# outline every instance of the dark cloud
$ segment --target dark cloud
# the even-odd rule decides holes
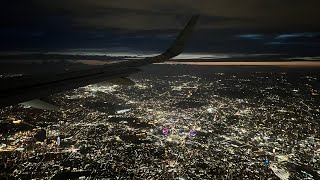
[[[315,37],[319,35],[319,33],[311,32],[313,33],[309,32],[304,32],[302,33],[295,33],[281,34],[276,37],[276,39],[282,39],[297,38],[302,37],[311,38]]]
[[[318,7],[320,7],[320,1],[316,0],[307,0],[303,1],[299,0],[244,0],[240,1],[228,0],[162,0],[118,0],[114,1],[96,0],[32,0],[27,2],[14,0],[10,2],[2,3],[3,10],[1,14],[5,20],[2,24],[2,26],[18,25],[43,24],[50,22],[56,25],[60,22],[63,26],[68,24],[73,27],[79,28],[104,29],[110,28],[131,29],[155,29],[176,28],[181,26],[186,18],[195,13],[199,13],[203,16],[202,23],[200,23],[200,28],[227,29],[283,29],[287,30],[292,29],[310,30],[320,27],[318,20],[319,18]]]
[[[311,48],[309,47],[319,48],[320,44],[320,33],[318,32],[302,32],[298,33],[292,33],[278,34],[273,38],[271,42],[264,43],[267,45],[286,46],[295,46],[303,48],[301,49]]]
[[[163,50],[171,43],[177,33],[177,30],[182,28],[192,14],[201,14],[197,28],[197,32],[193,36],[193,42],[187,47],[187,51],[218,52],[280,53],[298,53],[314,54],[318,52],[320,39],[317,33],[320,29],[318,8],[320,4],[320,0],[243,0],[239,1],[229,0],[120,0],[113,1],[103,0],[35,0],[24,1],[12,0],[5,2],[1,2],[0,43],[0,50],[18,48],[39,48],[44,51],[48,51],[52,49],[81,48],[116,48],[148,50]]]
[[[242,34],[235,36],[239,38],[250,39],[254,40],[261,39],[263,38],[263,34]]]

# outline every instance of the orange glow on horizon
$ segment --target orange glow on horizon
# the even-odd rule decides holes
[[[155,64],[175,64],[180,65],[178,64],[185,65],[195,65],[214,66],[276,66],[295,67],[320,67],[320,62],[308,61],[298,61],[278,62],[192,62],[172,61],[166,61],[168,62],[158,63]]]

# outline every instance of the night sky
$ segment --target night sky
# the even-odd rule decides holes
[[[240,1],[222,0],[170,0],[166,1],[152,0],[118,0],[114,1],[96,0],[36,0],[24,1],[12,0],[1,2],[0,45],[1,52],[16,51],[38,51],[43,52],[71,50],[99,50],[111,52],[156,52],[164,50],[172,41],[175,36],[193,14],[200,14],[200,20],[193,37],[185,52],[210,53],[262,53],[283,54],[295,56],[319,56],[320,32],[319,14],[320,0],[244,0]]]

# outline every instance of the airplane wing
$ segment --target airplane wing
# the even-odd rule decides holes
[[[39,98],[48,96],[57,93],[104,81],[112,81],[116,83],[119,82],[123,84],[132,84],[133,82],[125,78],[128,75],[141,71],[138,67],[154,63],[165,61],[180,54],[184,47],[187,40],[191,34],[194,28],[198,18],[198,14],[191,18],[186,26],[179,34],[170,48],[163,53],[159,55],[142,59],[134,60],[122,61],[97,67],[51,75],[42,75],[26,76],[2,79],[0,82],[0,108],[20,103],[26,105],[36,108],[51,110],[57,110],[57,107],[54,106],[40,100]]]

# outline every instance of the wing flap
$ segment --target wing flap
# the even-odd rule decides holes
[[[59,107],[52,104],[46,102],[39,99],[35,99],[33,100],[21,103],[20,104],[25,106],[29,106],[34,108],[46,110],[58,111],[59,109]]]

